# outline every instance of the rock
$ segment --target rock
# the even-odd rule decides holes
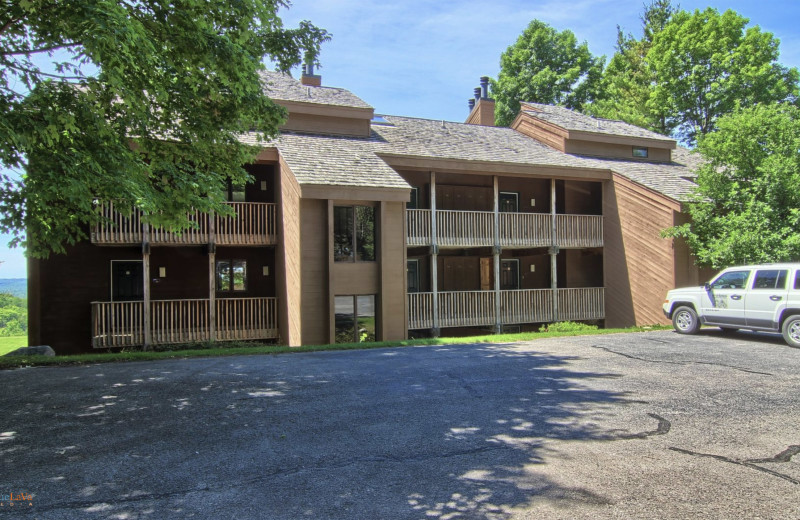
[[[50,346],[46,345],[36,346],[22,347],[8,353],[7,356],[30,356],[34,355],[49,356],[55,356],[55,352]]]

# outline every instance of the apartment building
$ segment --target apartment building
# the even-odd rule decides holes
[[[269,71],[263,74],[267,94],[290,114],[277,141],[263,145],[255,163],[246,167],[253,180],[245,186],[230,186],[228,197],[236,216],[193,214],[197,227],[179,234],[144,225],[139,214],[119,211],[110,200],[97,204],[107,221],[90,231],[91,239],[47,260],[29,261],[29,324],[31,344],[49,344],[60,354],[121,347],[198,341],[270,340],[289,345],[403,339],[410,336],[451,335],[491,331],[530,330],[553,321],[588,320],[618,326],[664,322],[659,306],[668,289],[703,279],[683,243],[660,237],[660,230],[686,220],[681,204],[693,187],[693,158],[672,139],[620,122],[596,119],[559,107],[526,103],[509,129],[494,127],[494,102],[488,97],[486,80],[477,88],[465,123],[375,114],[373,108],[348,90],[322,86],[320,77],[308,72],[299,80]],[[241,139],[256,144],[252,135]]]

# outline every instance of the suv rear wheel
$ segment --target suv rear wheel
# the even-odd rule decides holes
[[[674,311],[672,317],[672,323],[677,333],[684,334],[692,334],[696,333],[700,325],[697,314],[691,307],[685,306],[681,306]],[[798,326],[800,329],[800,322]]]
[[[785,319],[782,328],[782,333],[784,338],[788,345],[796,348],[800,348],[800,315],[792,315]]]

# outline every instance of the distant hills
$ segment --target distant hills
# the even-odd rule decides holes
[[[9,293],[17,297],[23,298],[27,298],[27,279],[23,278],[10,278],[8,279],[0,279],[0,293]]]

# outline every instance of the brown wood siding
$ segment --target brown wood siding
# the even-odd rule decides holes
[[[305,132],[365,137],[370,135],[370,119],[358,118],[332,117],[309,114],[290,113],[288,119],[280,129]]]
[[[717,270],[709,268],[702,268],[695,265],[695,258],[691,253],[685,240],[681,238],[674,239],[675,257],[675,287],[699,286],[708,281],[716,274]],[[674,225],[678,226],[689,222],[690,218],[686,213],[674,211]]]
[[[646,146],[648,149],[648,159],[633,157],[633,145],[627,144],[614,144],[602,142],[597,142],[585,140],[567,139],[565,142],[565,152],[572,154],[601,157],[613,158],[617,158],[634,161],[647,162],[671,162],[671,150],[667,148],[660,148],[652,146]]]
[[[300,232],[302,239],[301,259],[302,301],[302,332],[303,344],[325,344],[329,342],[328,332],[329,312],[328,261],[328,244],[327,201],[311,199],[301,199],[301,206],[302,219]]]
[[[253,178],[251,182],[246,185],[245,190],[246,201],[251,202],[271,203],[275,202],[275,166],[268,164],[254,164],[243,167]],[[263,190],[261,185],[262,181],[266,183],[265,188]]]
[[[586,215],[602,215],[602,184],[597,182],[571,181],[568,180],[563,182],[563,206],[558,208],[559,213]]]
[[[381,341],[388,341],[401,340],[407,338],[406,319],[406,275],[404,228],[405,212],[405,204],[396,202],[385,202],[380,205],[379,234],[380,245],[379,254],[381,276],[379,306],[378,311],[381,317],[379,321],[380,337]]]
[[[92,351],[91,338],[91,301],[109,301],[111,296],[111,260],[123,260],[142,261],[141,247],[98,247],[85,242],[68,247],[66,255],[51,255],[48,259],[39,261],[39,275],[40,309],[38,321],[38,344],[50,345],[58,355],[74,354]]]
[[[495,126],[495,101],[488,99],[479,99],[469,115],[465,123],[470,124],[486,126]]]
[[[562,130],[545,124],[533,118],[526,114],[522,113],[512,126],[515,130],[559,151],[564,152],[566,147],[566,141]]]
[[[579,250],[567,250],[563,251],[566,257],[566,270],[565,277],[566,287],[572,288],[595,287],[603,287],[603,256],[598,250],[584,249]]]
[[[675,286],[674,271],[674,254],[671,240],[660,238],[660,231],[673,225],[673,213],[676,203],[614,174],[612,181],[606,184],[604,191],[604,253],[606,324],[610,327],[619,327],[660,323],[667,323],[661,309],[665,293]]]
[[[278,275],[279,322],[280,338],[282,343],[293,346],[298,346],[302,344],[301,326],[301,299],[300,254],[301,250],[300,221],[300,188],[293,174],[286,163],[281,158],[278,178],[280,193],[279,208],[280,235],[277,252]]]
[[[500,177],[498,180],[499,192],[511,192],[519,194],[519,211],[526,213],[549,213],[550,209],[550,183],[549,179],[527,179],[516,177]],[[532,199],[536,205],[531,205]]]
[[[28,313],[28,345],[35,346],[41,344],[41,326],[40,322],[41,314],[41,299],[40,260],[30,257],[27,260],[27,272],[28,276],[27,283],[27,297],[28,303],[27,307]]]

